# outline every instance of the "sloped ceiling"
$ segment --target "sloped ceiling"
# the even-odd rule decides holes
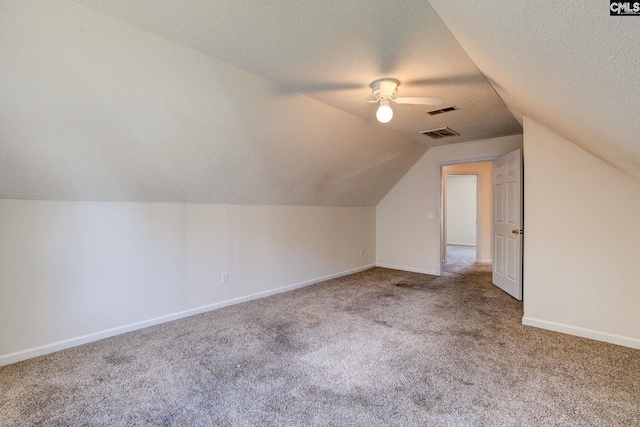
[[[425,113],[439,107],[394,105],[395,117],[386,127],[430,146],[520,133],[521,129],[491,86],[460,47],[441,20],[426,1],[412,0],[397,3],[384,0],[336,0],[318,1],[282,0],[259,2],[252,0],[185,1],[171,0],[75,0],[112,17],[197,50],[253,74],[277,83],[283,93],[300,93],[369,121],[374,120],[376,105],[358,102],[373,99],[369,83],[381,77],[393,77],[402,81],[399,96],[443,96],[446,106],[455,105],[462,110],[450,116],[430,117]],[[428,139],[417,132],[445,126],[453,127],[462,136],[445,142]]]
[[[331,205],[375,205],[433,143],[417,132],[449,125],[462,134],[449,142],[453,143],[521,133],[521,127],[427,2],[414,0],[394,4],[386,1],[273,1],[232,0],[207,1],[149,0],[13,1],[0,1],[0,154],[0,198],[80,200]],[[385,126],[375,121],[373,104],[351,102],[372,99],[368,83],[383,76],[401,79],[400,96],[441,96],[461,110],[433,117],[426,114],[430,107],[397,105],[393,121]]]
[[[640,73],[640,58],[637,41],[640,37],[640,16],[609,16],[609,3],[598,1],[565,0],[560,2],[552,0],[499,2],[493,1],[458,2],[447,0],[429,0],[470,57],[491,82],[508,107],[517,115],[527,116],[555,131],[636,180],[640,180],[640,85],[637,80]]]

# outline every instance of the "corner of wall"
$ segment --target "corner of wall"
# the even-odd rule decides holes
[[[386,195],[376,207],[376,230],[377,264],[391,266],[412,271],[435,273],[439,271],[439,227],[437,219],[439,215],[438,184],[439,164],[471,161],[496,157],[522,147],[522,135],[513,135],[491,139],[430,148]],[[429,220],[428,212],[434,212],[434,218]]]

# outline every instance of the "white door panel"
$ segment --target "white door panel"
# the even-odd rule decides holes
[[[499,158],[494,161],[494,222],[493,226],[494,238],[494,254],[493,283],[518,300],[522,300],[522,243],[523,235],[522,229],[523,225],[522,216],[522,163],[521,150],[518,149]]]
[[[494,245],[494,274],[496,272],[504,276],[504,237],[496,235]]]

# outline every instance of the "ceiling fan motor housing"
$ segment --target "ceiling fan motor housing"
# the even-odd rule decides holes
[[[400,83],[398,80],[390,78],[384,78],[373,81],[370,85],[374,96],[378,99],[390,99],[394,97],[397,92],[397,88]]]

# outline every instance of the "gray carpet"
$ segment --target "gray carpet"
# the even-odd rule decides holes
[[[447,245],[446,249],[447,251],[447,261],[443,266],[443,274],[446,275],[457,274],[472,266],[476,261],[476,247],[463,246],[451,245]]]
[[[522,326],[522,305],[490,284],[490,265],[476,264],[463,268],[447,265],[441,278],[378,268],[294,291],[153,327],[0,368],[0,426],[170,426],[290,426],[323,425],[342,426],[538,426],[561,425],[625,426],[640,425],[640,351]]]

